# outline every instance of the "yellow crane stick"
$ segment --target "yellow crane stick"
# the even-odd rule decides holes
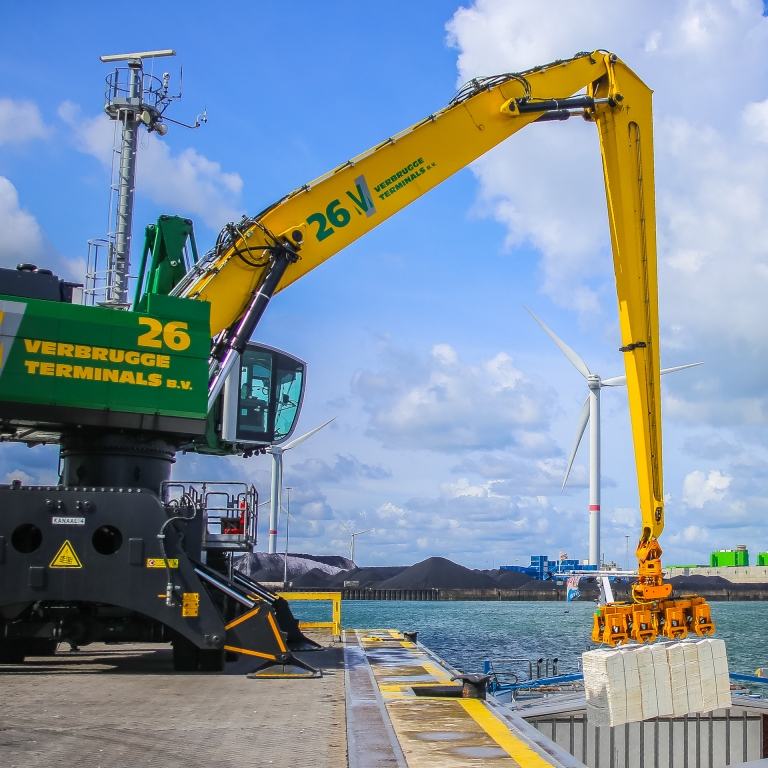
[[[668,596],[670,588],[661,584],[660,551],[656,542],[664,524],[661,452],[661,423],[651,90],[615,55],[598,51],[523,72],[470,82],[447,107],[290,194],[258,216],[233,225],[217,248],[195,267],[173,293],[211,302],[211,337],[236,325],[265,278],[271,260],[264,247],[282,241],[298,250],[299,259],[287,267],[276,290],[282,290],[517,131],[562,105],[557,102],[584,90],[594,102],[585,106],[585,116],[597,124],[602,154],[617,290],[620,324],[641,505],[642,531],[638,554],[642,568],[636,598],[651,599]]]
[[[633,591],[642,600],[665,598],[671,594],[671,585],[662,585],[661,550],[656,542],[664,527],[660,374],[654,164],[651,90],[631,71],[608,56],[606,75],[588,86],[588,93],[596,98],[607,97],[621,106],[617,109],[600,104],[595,110],[603,163],[609,224],[611,235],[620,324],[641,509],[641,535],[637,553],[640,564],[640,577]]]

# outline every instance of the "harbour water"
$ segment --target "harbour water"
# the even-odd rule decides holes
[[[593,647],[589,639],[595,603],[586,602],[477,602],[343,601],[342,620],[344,628],[393,628],[419,631],[419,640],[455,667],[468,671],[481,671],[484,660],[498,658],[558,658],[558,672],[575,671],[581,652]],[[763,602],[713,602],[712,609],[718,636],[726,641],[731,672],[753,673],[759,667],[768,667],[768,612]],[[292,608],[300,620],[323,620],[330,611],[327,603],[293,603]]]

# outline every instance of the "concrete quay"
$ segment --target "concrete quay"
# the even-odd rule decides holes
[[[0,752],[4,768],[81,766],[85,768],[126,768],[161,765],[165,768],[272,766],[280,768],[298,765],[340,768],[454,768],[471,765],[572,768],[582,764],[494,701],[458,698],[461,683],[450,681],[454,671],[427,649],[392,630],[345,631],[340,644],[324,636],[324,650],[301,656],[324,672],[320,679],[246,679],[253,662],[243,658],[228,664],[225,673],[174,673],[169,646],[93,644],[80,651],[33,658],[21,665],[0,665]]]
[[[755,584],[768,585],[768,566],[736,566],[720,567],[698,566],[684,567],[664,568],[664,579],[670,579],[676,577],[701,576],[720,577],[736,584]]]

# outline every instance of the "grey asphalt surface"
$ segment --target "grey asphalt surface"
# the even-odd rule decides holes
[[[53,657],[33,657],[21,665],[0,665],[0,764],[5,768],[133,768],[147,764],[164,768],[272,766],[279,768],[298,765],[346,768],[347,760],[343,650],[340,644],[300,656],[323,671],[323,678],[304,680],[249,680],[244,674],[256,665],[245,658],[228,664],[224,673],[173,673],[170,646],[93,644],[77,652],[59,652]]]

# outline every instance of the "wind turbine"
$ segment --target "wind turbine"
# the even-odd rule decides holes
[[[277,553],[278,518],[280,509],[282,505],[282,491],[283,453],[297,446],[331,423],[336,418],[335,415],[332,419],[284,445],[271,445],[265,451],[272,455],[271,495],[270,502],[268,553],[273,554]]]
[[[362,534],[369,532],[374,529],[368,529],[356,532],[353,532],[348,526],[341,522],[340,524],[349,532],[350,536],[350,544],[349,549],[350,559],[354,564],[354,557],[355,537]]]
[[[590,512],[589,539],[589,563],[600,565],[600,525],[601,461],[600,392],[603,387],[614,387],[626,385],[626,376],[620,376],[604,379],[598,374],[592,373],[582,359],[569,347],[529,309],[525,308],[533,318],[552,339],[578,371],[587,379],[589,394],[582,408],[577,425],[576,434],[568,462],[562,488],[566,485],[578,449],[588,422],[590,426],[590,455],[589,508]],[[703,361],[660,370],[662,375],[703,364]]]

